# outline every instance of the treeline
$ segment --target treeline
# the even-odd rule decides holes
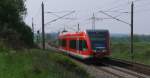
[[[128,43],[130,42],[130,36],[126,36],[128,35],[124,36],[120,36],[122,37],[118,36],[119,37],[115,36],[116,37],[112,36],[111,38],[111,41],[115,43],[115,42],[119,42]],[[134,42],[150,42],[150,35],[134,35]]]
[[[13,47],[14,48],[26,47],[30,47],[33,46],[33,34],[31,28],[25,24],[26,23],[22,20],[24,19],[27,12],[26,13],[26,8],[24,2],[25,4],[25,0],[0,0],[0,41],[3,42],[9,46]]]

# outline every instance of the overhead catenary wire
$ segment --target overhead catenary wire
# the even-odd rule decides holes
[[[120,8],[124,7],[128,4],[130,3],[128,2],[124,3],[118,5],[111,8],[107,9],[107,11],[113,10],[119,7]]]
[[[113,2],[110,3],[108,3],[110,6],[111,4],[115,4],[119,2],[118,0],[114,0]],[[101,7],[101,9],[106,8],[106,7]],[[121,0],[120,0],[121,1]]]
[[[136,0],[136,2],[139,1],[144,1],[145,3],[145,4],[134,6],[136,7],[135,12],[135,14],[140,13],[149,12],[150,10],[148,7],[150,7],[150,6],[148,6],[150,3],[150,2],[146,2],[146,0]]]
[[[127,11],[124,11],[114,10],[112,11],[104,11],[102,12],[107,12],[118,13],[122,13],[120,14],[127,13],[131,13]]]
[[[47,13],[51,13],[49,14],[53,15],[57,17],[62,17],[58,15],[53,12],[45,12]],[[70,20],[76,20],[76,18],[65,18],[63,19]]]
[[[55,19],[48,22],[44,24],[45,26],[45,27],[51,23],[63,18],[73,13],[75,13],[75,11],[71,11],[71,12],[64,15]],[[38,29],[41,30],[41,29],[42,28]]]
[[[98,10],[98,14],[100,12],[110,17],[110,16],[115,19],[119,21],[130,25],[130,24],[124,21],[117,18],[118,17],[124,14],[130,14],[132,12],[128,11],[124,11],[122,10],[126,10],[122,8],[125,7],[126,4],[130,4],[130,2],[129,0],[128,2],[124,3],[121,4],[114,7],[110,8],[106,10],[101,11],[103,10],[99,11]],[[110,12],[114,13],[118,13],[120,14],[116,16],[112,16],[106,13],[108,12],[112,13]],[[130,1],[132,2],[137,2],[142,1],[144,0],[134,0],[134,1]],[[118,8],[118,9],[117,10],[117,8]]]
[[[71,12],[68,10],[62,10],[64,11],[59,11],[55,12],[51,11],[47,11],[47,13],[62,13]]]
[[[146,2],[146,3],[142,5],[136,6],[136,8],[143,8],[144,6],[144,8],[150,4],[150,2]]]
[[[119,8],[122,7],[126,6],[126,5],[131,3],[132,1],[128,1],[128,2],[120,4],[116,6],[109,9],[108,10],[108,11],[111,10],[115,9],[119,7]],[[142,0],[137,0],[133,1],[134,2],[144,1]],[[120,0],[120,1],[121,1],[122,0]]]
[[[115,16],[114,14],[113,16],[116,18],[124,14],[128,14],[131,13],[130,11],[123,11],[124,9],[114,10],[121,7],[117,7],[109,11],[106,10],[106,11],[103,11],[103,12],[114,12],[114,13],[119,13],[119,15]],[[58,12],[52,12],[53,15],[55,15],[56,17],[59,17],[59,15],[53,13],[63,13],[63,11],[58,11]],[[142,0],[135,0],[135,2],[142,1]],[[100,21],[101,19],[107,19],[107,18],[100,18]],[[115,3],[115,1],[117,2],[117,0],[114,0],[114,3]],[[46,23],[45,25],[50,25]],[[139,11],[139,12],[142,12],[142,11]],[[108,19],[111,19],[111,18],[108,18]],[[52,20],[52,21],[55,21],[55,20]],[[66,12],[68,12],[66,11]],[[129,2],[128,2],[129,3]],[[121,6],[122,7],[122,6]],[[119,10],[120,10],[120,11]],[[121,11],[122,10],[122,11]],[[64,11],[65,12],[65,11]],[[136,12],[136,11],[135,11]]]
[[[68,18],[65,17],[60,19],[64,19],[67,20],[67,24],[64,24],[64,23],[59,26],[65,25],[66,26],[70,26],[74,27],[76,23],[77,24],[78,23],[74,21],[78,19],[76,18],[78,17],[74,16],[71,18],[66,17]],[[70,28],[71,30],[76,31],[74,30]],[[55,17],[59,17],[61,16],[57,16]],[[53,13],[55,14],[54,11]],[[68,12],[70,12],[69,10]],[[64,10],[64,12],[65,12],[65,11]],[[51,12],[50,11],[50,13],[51,13]],[[75,11],[75,13],[76,13],[76,12]],[[69,20],[71,21],[68,21]]]
[[[124,21],[117,18],[106,13],[102,11],[99,11],[99,12],[108,16],[116,20],[126,24],[131,25],[130,23]]]
[[[76,11],[73,11],[69,13],[57,18],[46,23],[45,26],[47,25],[60,19],[71,14],[75,12]]]
[[[130,2],[129,0],[128,2],[119,4],[120,5],[117,5],[106,10],[104,11],[121,11],[125,9],[119,9],[125,7],[126,5],[131,3],[132,1]],[[137,0],[133,1],[134,2],[144,1],[142,0]],[[124,13],[129,13],[127,12],[121,12]],[[120,0],[120,1],[121,1],[122,0]]]
[[[106,10],[102,10],[104,11],[102,12],[113,12],[111,13],[115,12],[113,13],[119,13],[118,17],[119,16],[121,16],[121,14],[129,14],[131,12],[126,11],[122,11],[126,9],[122,8],[125,7],[126,4],[129,4],[129,1],[125,3],[122,3],[114,7],[112,7]],[[99,13],[101,11],[103,11],[101,10],[96,13]],[[118,9],[118,7],[119,7],[119,8]],[[116,15],[116,17],[117,17],[117,16]]]
[[[129,24],[130,24],[124,21],[120,20],[115,17],[118,17],[124,14],[130,14],[131,12],[130,11],[122,11],[126,9],[123,9],[123,8],[119,9],[120,7],[119,6],[123,7],[124,5],[129,4],[130,1],[127,2],[123,4],[123,3],[119,5],[111,8],[110,9],[106,10],[103,11],[103,14],[106,13],[105,15],[107,14],[107,12],[110,12],[110,13],[120,13],[118,16],[113,17],[116,18],[116,20],[124,22],[124,23]],[[135,0],[130,2],[139,2],[144,0]],[[98,11],[98,14],[100,11]],[[137,11],[134,12],[137,13]],[[144,10],[147,11],[147,10]],[[107,15],[107,16],[109,16]],[[147,3],[148,4],[148,3]],[[122,5],[122,6],[121,5]],[[119,7],[119,8],[118,8]],[[118,9],[117,8],[118,8]],[[101,11],[102,12],[102,11]]]

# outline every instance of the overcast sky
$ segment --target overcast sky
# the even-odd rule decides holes
[[[81,24],[80,25],[81,30],[90,29],[92,28],[92,22],[90,19],[94,13],[97,18],[111,18],[99,12],[100,11],[106,11],[108,10],[112,12],[105,12],[124,21],[130,23],[130,15],[131,17],[130,10],[131,0],[43,0],[43,1],[45,5],[45,24],[46,23],[54,19],[59,18],[55,15],[62,16],[66,14],[71,11],[75,10],[75,13],[72,14],[66,17],[50,24],[46,25],[46,32],[57,32],[63,29],[64,27],[69,30],[72,31],[77,29],[77,23]],[[150,0],[140,0],[136,2],[135,1],[134,12],[135,10],[134,17],[134,33],[137,34],[150,34]],[[32,21],[32,17],[34,18],[35,30],[36,31],[41,28],[41,6],[42,0],[27,0],[26,3],[27,11],[28,13],[25,19],[25,22],[29,25],[31,26]],[[96,20],[96,29],[106,29],[110,30],[111,33],[124,33],[129,34],[130,32],[130,27],[129,25],[118,21],[114,19],[104,19],[102,20]],[[46,12],[57,12],[55,13],[46,13]],[[73,18],[71,19],[64,19],[66,18]]]

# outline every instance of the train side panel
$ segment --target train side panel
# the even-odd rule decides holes
[[[98,38],[101,39],[105,39],[102,42],[104,44],[101,44],[101,42],[100,41],[95,44],[91,42],[93,42],[92,39],[94,38],[90,38],[93,36],[94,37],[92,33],[92,36],[90,36],[85,32],[77,32],[72,34],[68,33],[69,34],[61,35],[59,36],[60,44],[60,49],[64,50],[67,53],[71,55],[79,58],[82,59],[95,58],[93,57],[100,58],[101,58],[109,56],[111,52],[110,51],[110,42],[109,33],[110,32],[106,31],[100,35],[103,35],[103,38]],[[93,45],[100,45],[98,46],[96,46],[96,50],[93,49]],[[100,46],[101,45],[105,45],[106,46]],[[95,37],[97,36],[96,34]]]

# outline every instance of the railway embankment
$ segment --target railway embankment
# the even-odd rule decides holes
[[[135,64],[135,65],[134,67],[132,62],[131,66],[130,64],[127,64],[130,62],[118,61],[116,58],[114,61],[111,59],[106,58],[102,59],[99,59],[95,60],[97,59],[90,60],[87,62],[83,60],[78,59],[73,57],[73,58],[74,59],[70,58],[71,59],[79,64],[92,76],[96,78],[150,78],[149,74],[147,75],[145,74],[149,72],[143,72],[146,70],[150,69],[148,68],[150,67],[146,68],[143,69],[145,70],[140,73],[140,71],[129,69],[131,68],[125,68],[128,67],[134,68],[133,67],[136,69],[141,69],[142,71],[141,67],[142,69],[143,65],[140,66],[140,68],[135,66],[138,65],[139,64]],[[58,49],[53,47],[49,47],[50,49],[55,51],[59,54],[63,54],[63,51],[61,51]],[[116,64],[118,65],[115,65]]]
[[[20,50],[18,51],[9,49],[2,47],[4,48],[0,48],[0,78],[90,78],[90,77],[86,71],[77,64],[72,61],[67,57],[49,50],[48,51],[38,50],[40,49],[24,50]]]

